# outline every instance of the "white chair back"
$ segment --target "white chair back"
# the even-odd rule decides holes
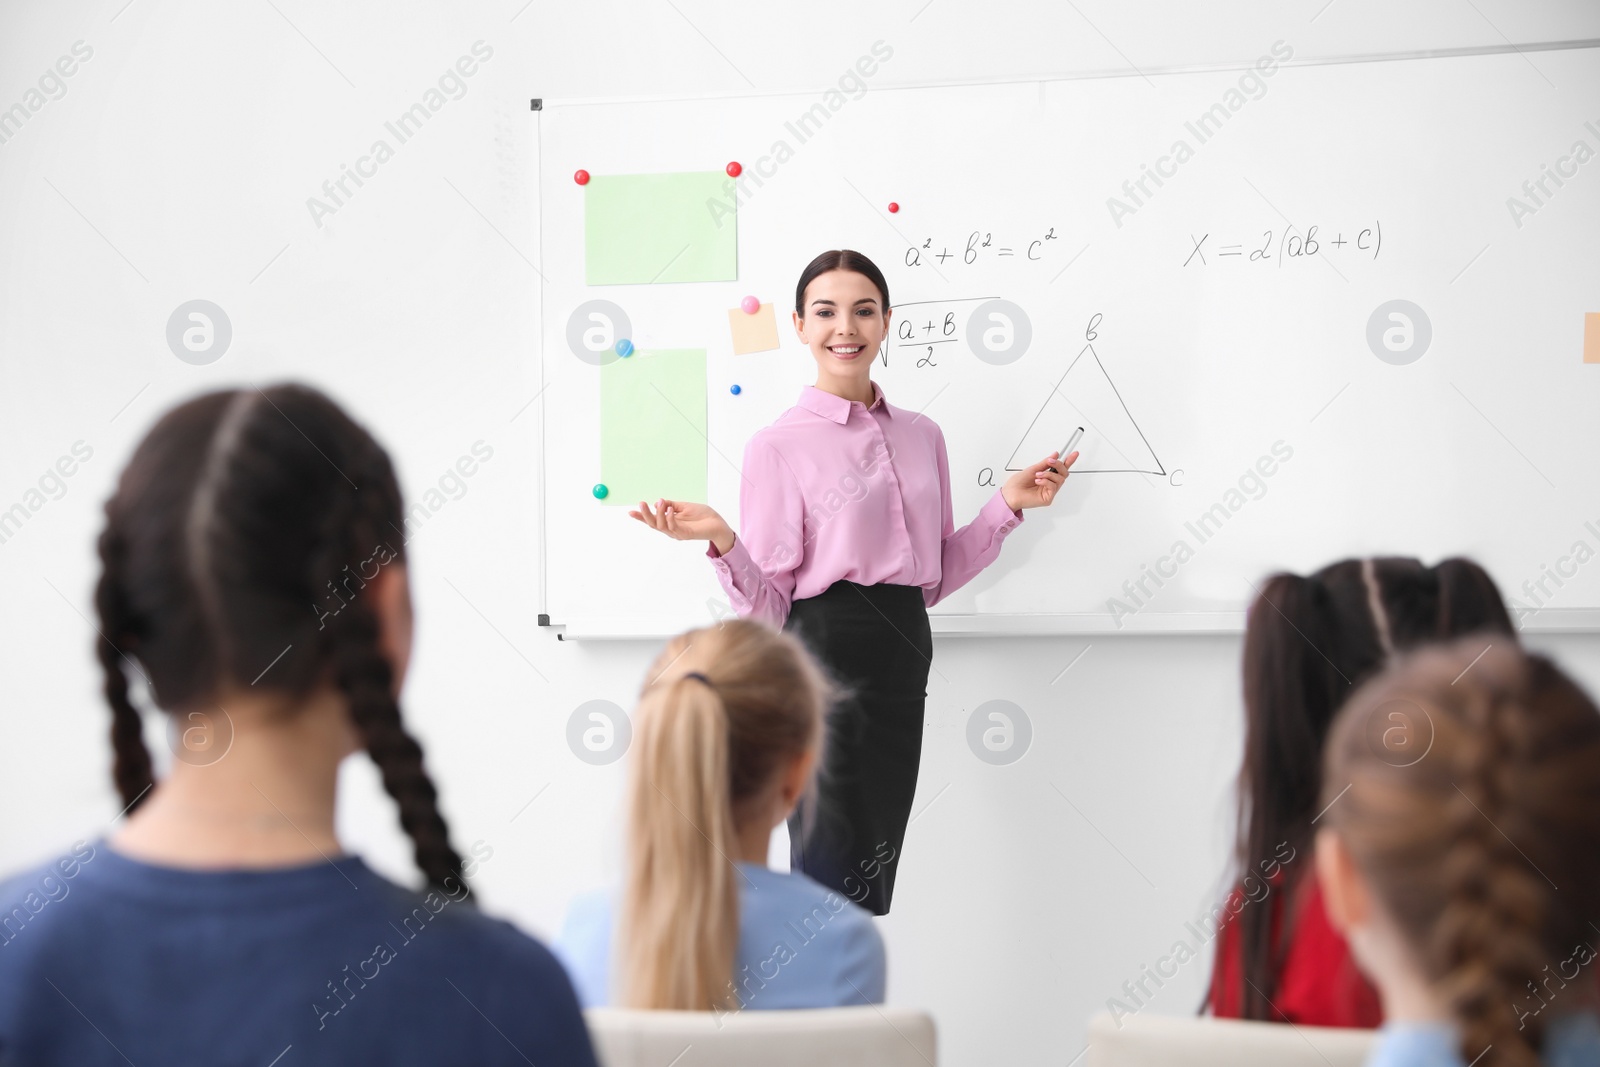
[[[1203,1017],[1167,1017],[1141,1013],[1114,1021],[1109,1013],[1101,1013],[1090,1019],[1087,1067],[1362,1067],[1375,1039],[1375,1031],[1340,1028],[1330,1028]]]
[[[593,1007],[584,1012],[601,1067],[782,1067],[937,1067],[934,1020],[924,1012],[882,1005],[804,1010],[747,1010],[718,1015],[707,1012],[651,1011]]]

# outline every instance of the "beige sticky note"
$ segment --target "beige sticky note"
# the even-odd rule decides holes
[[[728,313],[734,354],[747,354],[779,349],[776,320],[773,305],[764,302],[755,314],[748,314],[740,308],[730,309]]]
[[[1584,348],[1584,362],[1600,364],[1600,312],[1585,313]]]

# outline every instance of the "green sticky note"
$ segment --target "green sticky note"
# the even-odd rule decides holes
[[[705,502],[707,494],[707,450],[706,351],[702,349],[636,351],[601,368],[601,429],[600,480],[609,490],[602,505],[634,507],[642,500],[654,505],[658,498]]]
[[[722,171],[626,175],[595,175],[584,188],[586,279],[588,285],[640,284],[737,280],[736,212],[723,187],[728,180]]]

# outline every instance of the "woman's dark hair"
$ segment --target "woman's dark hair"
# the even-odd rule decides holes
[[[795,310],[803,319],[805,315],[804,300],[806,289],[816,277],[833,270],[843,270],[861,274],[874,284],[880,294],[882,305],[879,312],[887,312],[890,307],[888,285],[880,269],[865,255],[850,249],[826,251],[813,259],[803,270],[796,288],[795,301]]]
[[[98,541],[103,570],[95,594],[101,629],[97,649],[113,714],[114,780],[129,811],[139,806],[154,784],[151,758],[143,743],[140,714],[131,701],[122,664],[137,662],[157,704],[167,712],[208,705],[228,686],[268,688],[297,698],[330,681],[345,694],[352,719],[413,842],[416,862],[433,886],[461,879],[461,860],[451,845],[419,744],[404,728],[370,595],[361,592],[380,566],[404,560],[403,507],[395,472],[384,449],[329,398],[312,388],[293,384],[210,393],[168,412],[141,441],[106,506],[106,526]]]
[[[1323,746],[1335,715],[1354,690],[1400,652],[1477,631],[1514,635],[1513,625],[1495,583],[1477,563],[1461,558],[1449,558],[1430,568],[1411,558],[1391,557],[1337,561],[1308,577],[1287,573],[1274,574],[1262,586],[1248,613],[1243,649],[1244,753],[1239,779],[1235,862],[1241,878],[1276,867],[1285,843],[1301,862],[1285,883],[1297,881],[1310,867],[1309,853],[1320,793]],[[1272,1020],[1276,981],[1291,932],[1286,912],[1277,946],[1272,943],[1275,907],[1246,907],[1237,915],[1243,986],[1238,999],[1244,1019]]]

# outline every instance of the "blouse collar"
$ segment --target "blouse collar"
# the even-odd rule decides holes
[[[860,402],[851,401],[813,386],[804,386],[798,403],[801,407],[841,425],[846,423],[853,405],[860,405]],[[889,417],[891,410],[881,388],[875,380],[871,384],[874,396],[873,404],[865,406],[865,410],[870,411],[881,407],[884,414]]]

